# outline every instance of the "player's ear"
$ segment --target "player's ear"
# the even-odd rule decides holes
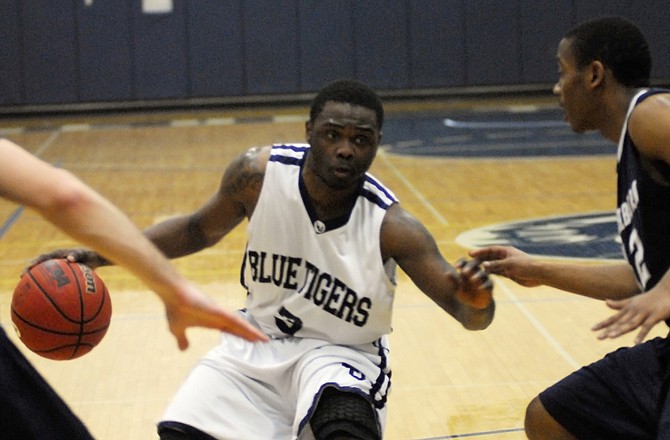
[[[600,61],[596,60],[591,63],[589,67],[589,71],[590,77],[589,81],[592,88],[596,88],[601,86],[604,82],[605,73],[606,69],[604,65]]]
[[[309,141],[313,127],[311,121],[307,120],[305,124],[305,133],[306,139],[309,143]]]

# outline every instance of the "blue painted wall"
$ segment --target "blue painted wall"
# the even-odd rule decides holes
[[[586,19],[607,14],[623,15],[636,21],[648,36],[654,57],[653,78],[670,80],[670,29],[665,22],[670,15],[670,0],[229,0],[173,0],[175,10],[168,14],[149,15],[142,13],[141,0],[94,0],[88,7],[83,0],[0,0],[0,105],[4,108],[33,105],[151,101],[310,93],[334,78],[355,77],[380,90],[396,90],[553,83],[556,75],[555,48],[562,34],[575,24]]]

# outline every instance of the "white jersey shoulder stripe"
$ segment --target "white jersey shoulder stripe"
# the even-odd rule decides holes
[[[297,164],[301,162],[309,148],[309,144],[294,144],[290,145],[286,144],[276,144],[272,146],[270,161],[292,164]]]
[[[373,176],[367,172],[363,188],[362,195],[382,208],[386,209],[395,203],[399,201],[392,191],[387,188]]]

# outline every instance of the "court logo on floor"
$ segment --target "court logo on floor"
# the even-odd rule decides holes
[[[551,257],[583,259],[614,260],[619,260],[623,258],[617,232],[616,218],[614,212],[596,212],[574,215],[542,218],[487,226],[469,231],[458,236],[456,240],[459,244],[467,248],[476,248],[494,245],[510,245],[518,248],[530,254]]]

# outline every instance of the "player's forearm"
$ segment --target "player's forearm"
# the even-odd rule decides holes
[[[3,155],[3,161],[0,165],[0,191],[4,197],[33,209],[68,235],[116,264],[122,265],[136,275],[164,299],[169,299],[173,290],[186,283],[168,261],[146,238],[123,212],[68,171],[56,168],[38,159],[10,141],[0,139],[0,151]]]
[[[205,248],[211,245],[197,223],[197,217],[191,215],[189,216],[179,216],[168,219],[160,223],[147,228],[144,232],[147,237],[152,242],[169,258],[176,258],[192,254]]]
[[[57,201],[36,208],[41,214],[73,238],[94,250],[108,261],[126,268],[140,279],[165,301],[175,302],[174,293],[187,282],[177,272],[167,259],[120,210],[96,193],[73,181],[66,185],[69,189],[61,192]]]
[[[459,300],[458,283],[450,277],[446,279],[447,293],[443,292],[433,295],[427,294],[436,304],[460,322],[463,327],[469,330],[482,330],[488,327],[493,320],[496,306],[491,292],[481,291],[475,307],[471,298],[469,303]]]
[[[537,279],[545,285],[595,299],[620,299],[629,297],[639,292],[633,271],[627,263],[598,265],[575,264],[548,262],[536,262]]]
[[[91,254],[88,258],[94,267],[110,264],[122,264],[119,260],[119,252],[129,252],[117,248],[124,243],[131,248],[149,239],[167,258],[174,258],[190,254],[209,246],[198,226],[194,216],[181,216],[170,219],[148,228],[143,235],[135,225],[119,209],[83,183],[72,174],[64,170],[53,170],[54,175],[51,179],[57,179],[59,184],[36,201],[26,203],[75,239],[94,250],[98,255]]]

